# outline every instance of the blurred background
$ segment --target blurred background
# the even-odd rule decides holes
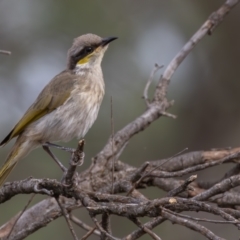
[[[114,1],[110,0],[100,1],[92,0],[84,1],[42,0],[0,0],[0,49],[12,51],[12,56],[0,55],[0,138],[3,139],[31,104],[42,89],[56,74],[65,69],[67,51],[75,37],[90,32],[104,37],[117,35],[119,39],[111,44],[102,64],[106,83],[106,94],[97,121],[86,136],[85,158],[84,169],[90,165],[91,158],[99,152],[105,144],[111,132],[110,105],[110,98],[113,97],[114,126],[117,131],[134,119],[145,110],[145,103],[141,97],[147,80],[155,63],[166,66],[184,44],[203,23],[211,13],[225,1],[192,1],[188,0],[176,1],[172,0],[166,1],[157,0],[145,1]],[[169,157],[187,147],[189,151],[228,147],[240,147],[240,36],[240,6],[236,6],[211,36],[206,36],[181,65],[172,78],[168,95],[169,100],[174,99],[176,104],[168,111],[177,115],[177,119],[161,118],[144,131],[134,137],[120,157],[122,161],[138,166],[145,161]],[[17,180],[32,176],[42,178],[46,177],[59,179],[62,174],[42,148],[34,151],[26,158],[20,162],[8,180]],[[49,239],[72,239],[64,219],[60,218],[27,238],[28,240]],[[163,239],[204,239],[198,234],[179,226],[164,223],[154,231]],[[5,222],[25,206],[29,196],[17,196],[0,207],[0,224]],[[199,174],[199,178],[219,179],[229,166],[224,165],[217,168],[207,170]],[[221,236],[228,239],[236,239],[237,232],[230,226],[221,227],[213,225],[212,230],[216,233],[222,231]],[[123,237],[135,227],[125,220],[122,225],[114,230],[116,236]],[[2,164],[13,142],[0,150],[0,158]],[[70,156],[59,151],[54,151],[66,165]],[[152,94],[161,72],[156,77],[148,94]],[[155,190],[150,193],[150,198],[158,197],[161,192]],[[80,215],[87,219],[86,212],[78,210]],[[123,219],[114,217],[114,223],[120,223]],[[78,141],[74,140],[67,145],[74,147]],[[82,236],[84,232],[77,229],[78,236]],[[34,202],[41,200],[38,195]],[[145,236],[140,239],[150,239]]]

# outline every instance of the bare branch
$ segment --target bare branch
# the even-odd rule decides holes
[[[154,67],[149,77],[144,90],[143,94],[143,98],[145,101],[148,108],[150,105],[149,99],[148,96],[148,90],[151,84],[156,73],[159,69],[163,68],[163,65],[159,66],[156,62],[154,66]]]
[[[84,154],[83,149],[84,151],[84,146],[85,142],[83,138],[82,140],[79,141],[77,149],[74,151],[70,160],[70,166],[67,171],[66,175],[64,179],[65,182],[70,188],[73,184],[73,180],[75,172],[77,167],[82,165],[84,161]]]
[[[224,180],[223,181],[219,183],[214,185],[214,186],[202,193],[192,198],[195,200],[201,201],[209,199],[210,197],[220,193],[228,191],[228,190],[240,185],[240,176],[238,175],[236,175]]]
[[[225,239],[221,238],[205,227],[195,222],[190,221],[186,219],[179,217],[175,215],[171,214],[163,209],[162,210],[162,215],[163,217],[168,219],[169,220],[173,223],[179,224],[198,232],[207,238],[213,240],[223,240]]]
[[[148,229],[152,229],[160,224],[165,221],[165,219],[161,217],[156,217],[158,218],[155,218],[142,226],[145,227]],[[136,230],[124,238],[122,239],[125,240],[133,240],[137,239],[146,233],[144,230],[145,229],[140,229]]]
[[[108,213],[103,213],[102,216],[102,220],[101,225],[102,223],[102,227],[107,233],[111,234],[110,221],[110,217]],[[101,238],[99,239],[103,240],[107,240],[107,236],[106,235],[102,233],[101,236]]]
[[[174,104],[166,98],[170,80],[177,68],[202,38],[206,35],[212,33],[227,14],[240,0],[227,0],[217,11],[210,15],[208,19],[177,54],[166,68],[158,83],[152,101],[148,101],[148,89],[155,73],[153,70],[144,91],[144,95],[148,108],[145,112],[119,131],[114,134],[112,122],[112,135],[101,152],[96,155],[90,168],[80,174],[76,173],[77,164],[83,162],[83,150],[84,142],[80,142],[71,162],[63,184],[57,180],[45,179],[29,179],[5,184],[0,190],[0,203],[3,203],[18,194],[26,194],[35,193],[54,197],[40,202],[24,212],[14,217],[0,229],[0,236],[4,237],[12,229],[11,237],[17,240],[22,239],[59,217],[64,215],[75,240],[77,237],[69,220],[89,231],[82,239],[86,239],[92,234],[102,235],[102,239],[117,239],[112,234],[109,227],[109,216],[113,214],[128,219],[134,219],[139,228],[124,238],[124,240],[132,240],[137,239],[147,232],[154,239],[161,239],[151,230],[156,226],[167,220],[184,226],[200,233],[209,239],[222,239],[214,234],[211,230],[199,225],[196,221],[214,222],[209,219],[200,219],[182,215],[182,211],[200,211],[220,216],[225,220],[214,223],[230,223],[236,227],[240,228],[240,212],[238,208],[240,204],[239,190],[233,188],[240,185],[238,174],[239,166],[235,168],[223,177],[222,181],[214,182],[208,189],[196,181],[194,177],[184,181],[176,178],[194,172],[225,163],[239,164],[240,156],[240,148],[193,152],[166,159],[154,161],[148,161],[140,167],[133,167],[117,159],[131,138],[136,134],[145,129],[154,121],[163,116],[176,117],[166,111]],[[89,213],[97,228],[92,228],[72,217],[69,219],[68,212],[83,206]],[[178,195],[181,197],[164,197],[151,200],[140,189],[155,185],[168,192],[170,196]],[[154,218],[144,225],[136,218],[149,217]],[[103,215],[101,224],[96,220],[96,215]],[[65,199],[58,205],[55,198]],[[131,196],[117,195],[123,193]],[[194,191],[190,191],[190,187],[194,187]],[[222,208],[226,203],[228,208]],[[204,203],[209,200],[211,204]],[[73,149],[68,149],[71,153]],[[231,201],[226,200],[230,197]]]
[[[70,214],[69,216],[71,221],[75,223],[78,226],[85,230],[90,231],[91,231],[91,235],[92,233],[98,236],[100,236],[100,233],[97,229],[96,231],[96,227],[91,227],[85,223],[81,221],[81,220],[74,216],[75,215]]]
[[[168,196],[171,197],[175,196],[184,191],[185,191],[189,184],[197,179],[197,175],[193,175],[191,176],[187,179],[185,180],[183,184],[182,184],[178,187],[172,190],[168,193]]]
[[[130,220],[132,220],[138,227],[142,229],[152,237],[152,239],[156,240],[160,240],[162,239],[158,236],[152,231],[145,226],[141,224],[141,222],[136,218],[130,218]]]
[[[69,219],[69,215],[65,208],[62,206],[61,202],[60,202],[58,197],[55,198],[59,206],[66,221],[69,229],[70,229],[70,231],[74,239],[74,240],[78,240],[78,238]]]
[[[163,210],[173,215],[178,216],[182,218],[184,218],[199,222],[206,222],[218,224],[234,224],[237,222],[235,221],[218,220],[214,220],[202,218],[198,218],[182,214],[171,211],[167,209],[165,209]]]
[[[239,3],[239,0],[227,0],[219,9],[211,14],[208,19],[200,28],[189,40],[183,47],[179,52],[168,65],[163,74],[161,79],[160,80],[155,93],[154,100],[157,101],[162,101],[162,99],[164,99],[166,94],[166,90],[170,82],[170,80],[174,73],[178,67],[187,56],[200,41],[205,36],[210,33],[212,34],[216,27],[222,22],[224,18],[235,5]]]
[[[7,55],[11,55],[11,52],[9,51],[4,50],[0,50],[0,54]]]
[[[165,171],[154,172],[147,175],[147,176],[154,177],[165,178],[176,177],[180,177],[193,172],[205,169],[209,167],[215,166],[225,162],[233,161],[232,160],[240,157],[240,152],[236,152],[238,153],[235,153],[225,157],[222,159],[216,161],[208,162],[204,164],[200,164],[193,167],[190,167],[180,171],[172,172],[163,172]]]
[[[99,229],[102,234],[106,236],[112,240],[121,240],[112,236],[106,231],[102,228],[100,224],[94,216],[90,214],[91,217],[93,221],[96,225],[98,229]]]
[[[14,228],[17,223],[17,221],[21,218],[23,214],[26,210],[32,201],[35,195],[36,194],[32,194],[32,195],[26,205],[21,212],[15,221],[8,235],[7,234],[7,239],[10,239],[11,233],[12,233]]]

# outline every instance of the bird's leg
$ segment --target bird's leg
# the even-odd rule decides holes
[[[61,169],[63,172],[67,172],[67,168],[65,168],[65,167],[57,158],[51,151],[49,148],[48,142],[47,144],[45,143],[43,144],[42,145],[43,149],[49,154],[58,165]]]
[[[53,143],[47,142],[45,143],[44,144],[44,145],[50,147],[54,147],[58,149],[66,151],[71,153],[75,152],[75,149],[67,147],[64,147]]]

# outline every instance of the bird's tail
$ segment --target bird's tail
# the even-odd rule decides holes
[[[29,153],[32,149],[36,147],[36,145],[26,140],[25,137],[20,135],[17,139],[6,160],[0,170],[0,187],[1,187],[10,173],[16,165],[20,159],[21,159]]]
[[[11,163],[11,159],[7,159],[0,171],[0,188],[3,185],[6,179],[12,170],[13,170],[14,166],[16,166],[17,162]]]

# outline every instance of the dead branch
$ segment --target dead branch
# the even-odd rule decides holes
[[[201,184],[191,178],[184,181],[178,178],[194,172],[230,162],[238,165],[240,154],[240,148],[226,149],[215,149],[208,151],[191,152],[171,158],[147,162],[140,167],[133,167],[117,159],[131,138],[136,134],[145,129],[153,122],[162,116],[173,117],[166,111],[174,104],[166,98],[170,80],[178,67],[198,43],[208,34],[212,34],[216,27],[223,21],[225,17],[240,0],[226,0],[224,4],[216,11],[210,15],[208,19],[183,47],[166,68],[161,77],[156,88],[153,99],[147,101],[148,107],[146,111],[130,123],[110,137],[104,148],[94,158],[91,167],[80,174],[76,174],[76,166],[83,161],[83,150],[84,142],[80,142],[77,149],[72,156],[71,162],[63,183],[53,179],[38,179],[30,178],[5,184],[0,190],[0,203],[2,204],[18,194],[28,194],[32,193],[46,195],[51,198],[42,201],[27,209],[19,218],[19,215],[14,217],[0,228],[1,239],[6,239],[11,230],[10,239],[23,239],[57,218],[64,215],[74,238],[78,238],[71,225],[70,220],[90,231],[82,238],[85,239],[93,233],[100,235],[102,239],[117,239],[111,231],[109,219],[109,215],[116,215],[135,222],[139,228],[121,239],[128,240],[134,240],[147,233],[154,239],[161,239],[152,230],[164,221],[168,221],[179,224],[198,232],[209,239],[223,239],[197,222],[207,220],[203,219],[190,218],[180,213],[184,211],[205,212],[220,217],[224,223],[231,223],[234,227],[239,228],[240,224],[239,220],[240,212],[238,208],[240,204],[240,198],[236,196],[238,192],[235,188],[240,182],[237,174],[240,170],[238,166],[228,173],[220,180],[214,182],[210,185]],[[83,222],[69,217],[68,213],[80,207],[85,208],[88,212],[96,228],[90,228]],[[151,200],[139,190],[150,186],[157,187],[169,193],[169,197],[161,197]],[[142,225],[137,218],[148,217],[153,218],[148,222]],[[102,223],[97,220],[96,215],[102,215]],[[148,99],[146,88],[144,92],[145,99]],[[60,205],[54,199],[59,199]],[[172,197],[176,194],[180,197]],[[210,205],[205,201],[211,201]],[[119,195],[123,193],[128,196]],[[227,200],[230,197],[232,201]],[[228,204],[226,208],[222,208]]]

